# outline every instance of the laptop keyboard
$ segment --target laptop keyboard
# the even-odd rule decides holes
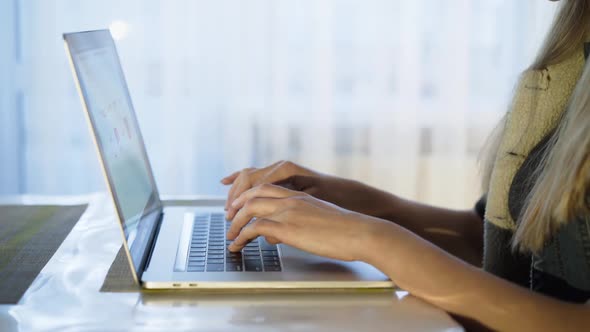
[[[226,248],[232,241],[226,239],[226,233],[232,222],[226,221],[223,213],[200,213],[195,215],[188,259],[187,272],[248,272],[281,271],[281,263],[278,251],[277,246],[269,243],[262,237],[256,239],[246,245],[241,252],[231,252]]]

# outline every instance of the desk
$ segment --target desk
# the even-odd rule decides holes
[[[35,331],[42,330],[93,331],[138,330],[161,331],[179,330],[194,331],[421,331],[464,331],[461,327],[444,312],[402,291],[373,293],[307,294],[260,294],[222,295],[176,294],[102,293],[98,291],[110,266],[121,244],[121,237],[110,200],[104,192],[85,196],[65,197],[42,197],[24,196],[0,198],[0,204],[70,204],[89,203],[89,207],[63,243],[27,291],[18,305],[0,305],[0,331]],[[180,202],[176,196],[170,203]]]

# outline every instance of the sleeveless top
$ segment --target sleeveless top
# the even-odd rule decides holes
[[[576,302],[587,302],[590,298],[590,216],[585,216],[568,222],[556,232],[539,253],[532,255],[513,252],[511,248],[511,240],[527,195],[535,181],[534,171],[540,162],[549,141],[553,134],[572,91],[583,69],[585,59],[590,52],[590,43],[586,43],[583,51],[561,64],[543,70],[524,74],[515,98],[515,105],[508,115],[504,137],[495,162],[489,191],[476,204],[475,209],[484,222],[484,248],[483,267],[486,271],[535,291],[567,301]],[[523,104],[537,103],[530,108],[535,114],[535,121],[542,123],[515,140],[515,131],[524,131],[517,121],[526,121],[531,114],[517,114],[527,112]],[[533,101],[526,90],[534,90],[538,93]],[[560,86],[552,91],[549,86],[553,83]]]

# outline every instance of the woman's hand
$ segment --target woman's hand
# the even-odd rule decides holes
[[[395,205],[396,197],[390,194],[359,182],[328,175],[322,174],[288,161],[281,161],[267,167],[258,169],[250,168],[237,172],[221,180],[224,185],[232,185],[226,203],[227,219],[232,220],[238,210],[232,205],[234,200],[248,190],[256,186],[267,183],[283,186],[287,188],[306,193],[327,202],[335,204],[346,209],[368,215],[385,218],[393,214],[390,210]]]
[[[237,211],[227,235],[228,239],[235,240],[229,247],[229,251],[239,251],[249,242],[259,236],[265,236],[270,243],[283,243],[314,254],[346,261],[359,260],[363,259],[363,241],[371,234],[370,229],[373,223],[368,217],[349,211],[327,202],[322,201],[305,193],[295,191],[271,184],[264,184],[248,190],[235,199],[232,205]]]
[[[258,185],[265,183],[274,183],[281,182],[286,185],[289,179],[295,176],[316,177],[320,176],[320,174],[311,170],[296,164],[289,161],[279,161],[267,167],[261,168],[247,168],[229,175],[221,180],[222,184],[228,185],[232,185],[229,192],[225,207],[228,212],[228,216],[232,216],[236,211],[232,206],[233,201],[244,192]]]

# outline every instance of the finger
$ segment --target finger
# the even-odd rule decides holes
[[[281,243],[278,238],[271,236],[265,236],[266,241],[270,244],[274,244],[275,245]]]
[[[241,171],[240,171],[239,175],[233,183],[228,193],[228,197],[226,201],[225,207],[226,211],[235,198],[235,193],[237,189],[238,191],[238,187],[242,187],[250,184],[245,184],[245,181],[248,181],[247,177],[248,179],[249,173],[254,169],[245,169]]]
[[[234,183],[228,194],[228,198],[226,202],[226,210],[229,210],[232,204],[236,197],[240,196],[243,192],[251,188],[257,184],[259,184],[259,179],[262,177],[272,169],[277,166],[281,162],[277,162],[267,167],[259,169],[252,168],[244,169],[239,175],[237,179]],[[226,219],[231,220],[230,216],[226,214]]]
[[[285,227],[285,225],[281,223],[272,220],[270,219],[262,218],[258,219],[247,226],[243,228],[239,235],[228,247],[229,250],[234,252],[239,251],[243,248],[250,242],[255,239],[259,236],[271,237],[276,238],[280,232],[281,228]]]
[[[238,197],[235,199],[228,209],[227,216],[226,216],[228,220],[232,220],[237,212],[241,209],[246,202],[252,199],[257,197],[262,198],[284,198],[299,195],[303,194],[302,193],[284,188],[282,187],[266,183],[252,188],[244,192]]]
[[[252,168],[242,171],[234,183],[228,195],[228,199],[226,202],[226,210],[229,209],[233,201],[245,191],[259,184],[276,182],[292,175],[297,167],[293,163],[286,161],[279,161],[267,167],[257,170]]]
[[[227,239],[233,239],[240,233],[241,229],[249,223],[254,217],[263,218],[270,216],[280,207],[279,200],[271,198],[254,198],[247,202],[238,212],[232,222],[227,234]]]
[[[240,173],[240,171],[237,171],[231,174],[232,175],[227,176],[222,179],[221,178],[221,183],[225,185],[227,185],[232,184],[239,175]]]

